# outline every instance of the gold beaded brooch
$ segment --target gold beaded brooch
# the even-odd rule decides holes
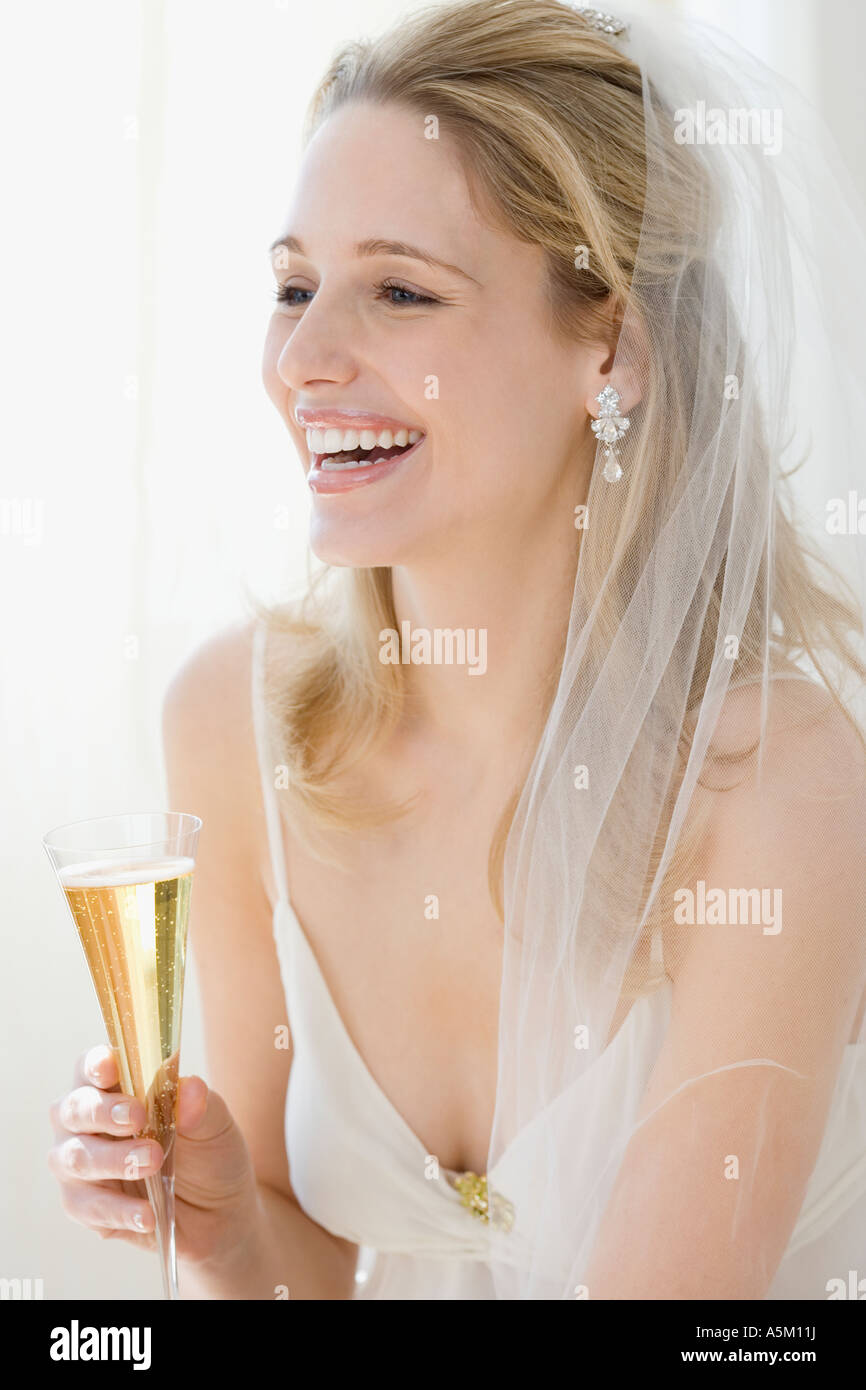
[[[488,1189],[487,1175],[479,1176],[470,1170],[459,1175],[454,1181],[454,1186],[460,1195],[461,1204],[468,1209],[473,1216],[498,1230],[510,1231],[514,1221],[514,1211],[513,1204],[493,1189]]]

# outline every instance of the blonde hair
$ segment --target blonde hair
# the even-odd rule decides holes
[[[331,113],[350,102],[393,103],[426,116],[434,112],[442,129],[453,139],[479,210],[515,237],[544,249],[552,331],[566,340],[597,339],[609,304],[630,305],[645,333],[649,386],[631,422],[645,442],[639,463],[630,464],[629,490],[612,549],[581,566],[580,583],[589,599],[605,585],[605,605],[595,619],[587,661],[597,670],[628,605],[634,571],[629,559],[644,527],[651,524],[682,463],[687,435],[690,372],[688,294],[684,295],[681,352],[661,371],[661,343],[633,275],[642,231],[648,140],[664,138],[645,129],[642,73],[632,61],[559,0],[471,0],[416,11],[375,41],[351,41],[334,58],[311,103],[304,135],[307,140]],[[284,656],[275,642],[265,693],[279,760],[289,769],[283,808],[296,833],[308,839],[312,826],[343,827],[378,824],[409,809],[411,802],[376,805],[346,785],[399,721],[404,697],[402,668],[378,662],[378,632],[397,627],[389,568],[332,570],[323,569],[300,601],[257,608],[270,632],[292,635]],[[862,630],[856,604],[819,586],[807,544],[776,502],[772,651],[773,669],[792,668],[797,653],[807,654],[832,693],[831,673],[821,665],[822,649],[866,680],[866,671],[844,633]],[[650,271],[681,262],[701,231],[694,220],[713,216],[713,198],[690,151],[665,146],[664,159],[683,189],[682,202],[640,247]],[[761,672],[768,635],[760,618],[767,576],[762,566],[733,671],[739,680]],[[687,708],[698,710],[716,645],[724,564],[704,621]],[[491,844],[489,871],[491,896],[501,916],[503,849],[520,790],[516,787]],[[673,882],[697,842],[684,846],[664,881]],[[575,269],[575,246],[592,247],[592,268]],[[765,486],[760,468],[756,466],[754,487]],[[681,744],[687,750],[690,733],[686,723]],[[559,667],[550,673],[551,696]]]

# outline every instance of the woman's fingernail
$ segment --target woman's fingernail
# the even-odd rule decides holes
[[[152,1155],[152,1151],[149,1146],[142,1146],[130,1150],[127,1156],[127,1165],[132,1167],[137,1170],[143,1168],[151,1166],[153,1161]]]
[[[109,1049],[104,1045],[98,1045],[91,1049],[87,1056],[85,1067],[86,1071],[92,1075],[96,1073],[101,1065],[106,1061],[111,1054]]]
[[[118,1102],[112,1106],[111,1113],[111,1119],[115,1124],[125,1126],[130,1123],[130,1118],[131,1108],[129,1102]]]
[[[138,1230],[144,1232],[148,1229],[144,1218],[142,1214],[137,1212],[133,1218],[133,1224]]]

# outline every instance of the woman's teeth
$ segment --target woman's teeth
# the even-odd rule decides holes
[[[306,440],[310,453],[321,457],[321,468],[326,469],[357,468],[387,461],[378,455],[361,458],[358,451],[369,451],[384,450],[389,458],[402,449],[415,444],[422,436],[422,431],[403,429],[395,431],[385,429],[377,433],[374,429],[348,430],[328,429],[306,429]]]
[[[371,429],[353,430],[342,430],[335,428],[323,429],[306,429],[306,440],[311,453],[324,454],[334,454],[360,447],[368,451],[376,447],[389,448],[395,445],[403,446],[414,443],[422,436],[420,431],[403,429],[393,432],[387,429],[377,433]]]

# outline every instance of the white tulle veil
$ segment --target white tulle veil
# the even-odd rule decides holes
[[[601,36],[638,64],[643,78],[646,164],[644,227],[610,381],[640,388],[618,449],[622,477],[606,481],[601,444],[587,504],[567,644],[555,698],[509,833],[505,861],[505,938],[496,1111],[488,1163],[489,1188],[512,1203],[515,1223],[492,1239],[496,1293],[503,1298],[593,1298],[592,1265],[614,1201],[626,1202],[616,1183],[635,1153],[646,1180],[646,1200],[631,1215],[630,1263],[666,1271],[664,1234],[685,1217],[693,1247],[735,1250],[741,1290],[786,1291],[787,1270],[816,1297],[866,1255],[866,1155],[849,1141],[866,1123],[864,1024],[857,1007],[866,987],[866,892],[863,861],[839,863],[833,845],[856,840],[863,770],[854,756],[828,759],[827,748],[851,749],[838,732],[828,687],[862,729],[866,724],[863,677],[837,645],[844,604],[862,622],[866,607],[866,436],[864,334],[866,247],[863,216],[831,141],[805,99],[723,34],[692,22],[641,18],[616,8],[628,30]],[[817,1183],[798,1196],[788,1225],[777,1213],[779,1146],[792,1141],[778,1117],[810,1087],[817,1130],[803,1139]],[[711,974],[674,971],[669,948],[689,933],[713,932],[720,968],[742,970],[736,999],[715,998]],[[780,784],[817,838],[780,883],[785,848],[754,835],[755,824],[787,833]],[[825,872],[850,884],[850,930],[841,933],[802,912],[801,902],[820,903]],[[782,1251],[754,1234],[768,1218],[791,1234]],[[807,572],[819,597],[803,632],[800,605]],[[702,1037],[679,1026],[697,1004],[708,1022]],[[862,630],[847,628],[848,655],[866,662]],[[678,1201],[658,1212],[652,1193],[670,1189],[673,1174]],[[800,991],[768,987],[777,958],[779,980],[802,979]],[[735,881],[707,881],[718,863],[730,864]],[[680,1296],[704,1296],[683,1267]],[[777,931],[768,907],[792,902]],[[733,922],[732,905],[749,903],[752,917]]]

